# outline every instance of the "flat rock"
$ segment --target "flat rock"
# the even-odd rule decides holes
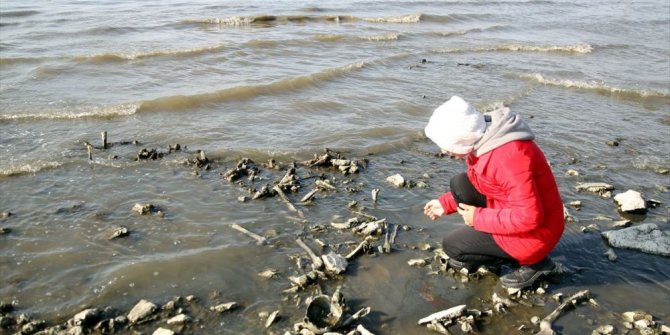
[[[614,190],[614,186],[603,182],[591,182],[589,183],[577,183],[576,188],[577,191],[586,191],[599,194],[601,196],[607,198],[611,197],[611,191]]]
[[[621,211],[626,212],[646,212],[647,208],[646,202],[643,198],[640,192],[632,190],[627,191],[616,195],[614,197],[615,202],[620,206]]]
[[[670,232],[659,229],[657,224],[649,223],[622,229],[602,232],[602,235],[612,247],[624,248],[642,251],[642,252],[666,256],[670,256]]]
[[[149,316],[156,311],[157,307],[155,304],[143,299],[135,305],[128,314],[127,317],[130,323],[136,323],[144,319]]]

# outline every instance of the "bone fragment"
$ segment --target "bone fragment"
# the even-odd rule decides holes
[[[300,201],[300,202],[305,203],[310,201],[314,196],[318,190],[319,189],[314,189],[306,194]]]
[[[370,243],[374,238],[370,236],[367,236],[355,249],[345,256],[346,260],[350,260],[360,253],[362,251],[366,250],[370,248]]]
[[[296,242],[308,255],[311,259],[313,264],[312,265],[313,269],[317,270],[323,268],[324,265],[322,259],[315,254],[302,240],[301,238],[297,238]]]
[[[295,207],[290,201],[279,185],[277,185],[273,187],[273,189],[287,205],[288,208],[292,211],[297,212],[298,216],[302,218],[304,218],[304,213],[300,210]]]
[[[256,240],[258,244],[264,244],[268,243],[266,238],[256,234],[244,228],[237,224],[232,224],[231,227],[232,228],[239,231],[240,232],[249,236],[255,240]]]
[[[568,308],[573,307],[580,303],[584,301],[588,301],[591,297],[590,290],[582,290],[573,295],[566,300],[561,304],[553,311],[540,321],[540,331],[534,335],[556,335],[552,328],[552,322],[556,320],[561,314],[565,312]]]

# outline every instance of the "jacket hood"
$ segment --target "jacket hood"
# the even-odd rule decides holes
[[[517,115],[511,112],[509,108],[504,107],[491,112],[486,115],[487,126],[483,136],[474,146],[473,154],[478,157],[500,146],[512,141],[519,140],[531,140],[535,138],[533,133],[525,122]]]

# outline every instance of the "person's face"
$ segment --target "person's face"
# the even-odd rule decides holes
[[[467,154],[461,154],[453,153],[447,150],[443,149],[441,149],[442,154],[446,155],[452,158],[460,159],[464,159],[469,155]]]

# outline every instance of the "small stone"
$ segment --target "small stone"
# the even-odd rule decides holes
[[[616,261],[618,257],[612,248],[608,248],[608,250],[604,253],[608,258],[611,262],[615,262]]]
[[[128,314],[127,317],[130,323],[134,324],[139,322],[148,317],[156,311],[157,307],[155,304],[143,299],[134,306]]]
[[[664,174],[662,175],[670,174],[670,170],[669,168],[659,167],[655,169],[655,172],[658,174]]]
[[[570,206],[576,209],[576,210],[580,210],[582,206],[582,202],[580,200],[570,201]]]
[[[629,220],[620,220],[612,223],[612,227],[617,228],[624,228],[628,227],[633,223]]]
[[[257,274],[263,278],[268,279],[272,278],[278,274],[278,270],[274,269],[268,269]]]
[[[80,312],[75,315],[74,316],[71,321],[71,324],[77,326],[89,326],[98,321],[100,314],[100,310],[93,308],[87,309]]]
[[[540,320],[540,318],[536,316],[532,316],[530,322],[531,320],[531,323],[535,325],[539,324]]]
[[[184,314],[179,314],[167,320],[167,324],[169,325],[176,324],[182,324],[187,323],[191,321],[191,318],[188,316]]]
[[[592,183],[579,183],[575,186],[577,191],[586,191],[596,193],[605,198],[611,197],[611,192],[615,188],[611,185],[606,183],[600,182],[594,182]]]
[[[11,233],[11,229],[10,228],[2,227],[0,229],[0,235],[5,235]]]
[[[0,213],[0,219],[6,219],[13,215],[14,214],[8,211],[4,211]]]
[[[151,334],[154,335],[174,335],[175,333],[171,330],[163,328],[158,328]]]
[[[565,174],[568,176],[579,176],[579,172],[578,171],[573,169],[568,169],[570,170],[567,170]]]
[[[136,212],[141,215],[145,215],[149,214],[153,211],[154,207],[152,204],[145,204],[143,205],[138,203],[133,206],[132,211]]]
[[[222,313],[236,308],[239,305],[235,302],[227,302],[229,303],[225,303],[210,307],[210,310],[218,313]]]
[[[614,330],[614,327],[611,325],[602,325],[604,326],[600,326],[594,331],[598,334],[607,335],[611,334]]]
[[[614,147],[619,146],[619,142],[616,140],[609,140],[608,142],[607,140],[607,145],[610,146]]]
[[[407,262],[409,266],[415,266],[422,267],[426,265],[427,263],[425,259],[411,259]]]
[[[405,179],[400,174],[396,174],[386,178],[386,181],[390,183],[394,186],[399,188],[404,186],[405,184]]]
[[[246,202],[250,199],[249,198],[245,196],[241,196],[237,198],[239,202],[245,203]]]
[[[124,227],[117,227],[112,233],[109,238],[110,240],[113,239],[118,238],[125,237],[129,235],[129,231],[128,228]]]

